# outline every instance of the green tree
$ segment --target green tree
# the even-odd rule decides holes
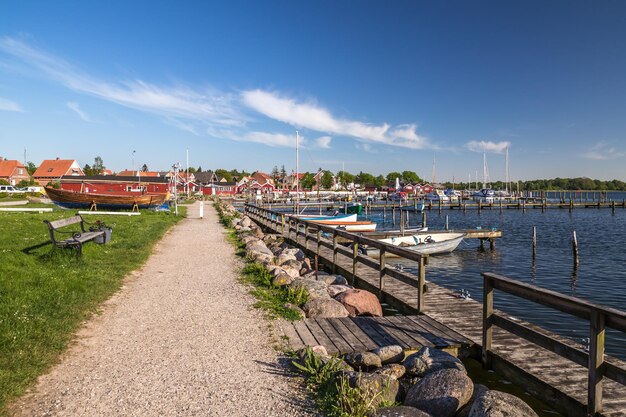
[[[324,172],[321,179],[321,184],[324,189],[329,190],[332,188],[333,184],[333,176],[331,172],[329,171],[324,171]]]
[[[234,181],[233,180],[233,175],[228,170],[224,169],[216,169],[215,173],[218,179],[218,181],[222,179],[223,178],[228,182]]]
[[[398,172],[391,172],[387,174],[386,179],[388,183],[390,183],[395,182],[396,178],[402,178],[402,174]]]
[[[301,180],[301,185],[303,189],[312,189],[312,188],[316,183],[315,179],[313,174],[306,172],[303,176]]]
[[[94,163],[92,167],[91,166],[92,172],[91,176],[92,175],[102,175],[106,167],[104,166],[102,158],[100,156],[96,156],[94,159]]]
[[[89,164],[85,164],[83,168],[83,171],[86,176],[89,176],[94,175],[93,172],[93,170]]]
[[[29,161],[28,160],[25,167],[28,173],[28,174],[32,176],[37,169],[37,167],[33,162]]]
[[[272,170],[271,172],[271,176],[275,183],[277,183],[280,177],[280,173],[278,167],[275,165]]]
[[[284,183],[287,176],[287,173],[284,164],[281,167],[280,175],[281,179],[281,183],[284,187]]]
[[[415,172],[411,171],[403,171],[402,174],[403,182],[411,184],[415,184],[423,182],[423,181]]]
[[[355,181],[362,186],[369,185],[371,185],[375,183],[375,178],[372,174],[361,172],[355,177]]]
[[[376,177],[375,180],[374,185],[375,183],[376,187],[382,187],[386,185],[386,180],[384,176],[382,175],[380,175]]]
[[[337,178],[340,185],[342,187],[345,189],[350,183],[354,182],[354,175],[349,173],[350,172],[343,171],[339,171],[337,175]]]
[[[141,171],[144,172],[148,172],[149,170],[148,166],[146,166],[148,165],[144,163],[142,166]]]

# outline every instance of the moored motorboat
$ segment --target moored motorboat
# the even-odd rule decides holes
[[[307,221],[332,221],[346,223],[351,223],[357,221],[357,214],[337,214],[329,216],[319,215],[312,215],[292,214],[288,214],[289,217],[295,218]]]
[[[169,197],[169,193],[161,194],[123,195],[107,194],[99,194],[57,189],[50,187],[45,187],[46,195],[57,205],[64,208],[75,209],[104,209],[108,210],[131,209],[144,209],[156,207],[162,205]]]
[[[400,247],[424,255],[431,255],[451,252],[455,250],[466,235],[466,233],[450,232],[426,232],[405,236],[400,236],[383,239],[379,239],[380,242]],[[378,257],[380,253],[379,248],[369,247],[365,251],[368,256]],[[387,252],[388,257],[393,255]]]

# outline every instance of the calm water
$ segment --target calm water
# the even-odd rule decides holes
[[[431,257],[427,271],[427,279],[448,288],[455,290],[468,289],[472,298],[482,301],[482,281],[481,272],[494,272],[511,278],[622,310],[626,310],[626,210],[618,207],[613,215],[610,209],[575,209],[571,214],[565,209],[550,209],[542,213],[540,209],[529,209],[524,213],[520,210],[505,210],[501,213],[496,208],[492,210],[472,211],[443,210],[440,215],[437,210],[427,211],[427,223],[430,230],[443,229],[448,214],[450,228],[496,228],[503,231],[503,238],[497,239],[495,251],[481,250],[478,239],[465,240],[453,253]],[[579,342],[588,336],[588,323],[562,313],[497,291],[495,295],[495,307],[515,316],[539,325]],[[607,353],[626,360],[626,334],[609,330],[606,337]],[[573,230],[577,231],[580,265],[574,270],[571,240]],[[385,222],[381,214],[373,213],[369,218],[379,223],[381,228],[393,228],[390,215]],[[537,226],[537,254],[535,262],[532,261],[532,226]],[[411,227],[421,223],[421,214],[411,214]],[[609,198],[621,202],[626,193],[610,193]],[[411,268],[408,261],[406,267]]]

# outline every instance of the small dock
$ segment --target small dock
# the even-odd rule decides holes
[[[453,330],[424,315],[373,317],[324,318],[316,319],[310,318],[294,322],[280,321],[278,326],[283,335],[287,337],[289,346],[295,350],[308,346],[323,345],[330,354],[341,354],[366,351],[389,345],[399,345],[406,351],[418,350],[424,346],[457,352],[461,349],[468,349],[475,345],[471,341]]]
[[[485,305],[475,300],[461,298],[457,293],[431,282],[425,283],[427,257],[362,236],[324,227],[314,230],[302,220],[285,220],[285,214],[247,205],[246,212],[255,222],[298,246],[320,263],[349,279],[353,285],[379,295],[380,300],[396,308],[408,316],[429,317],[423,321],[449,330],[461,336],[475,358],[481,360],[484,366],[497,372],[565,415],[573,417],[602,416],[607,417],[626,416],[626,363],[604,354],[605,326],[626,333],[626,313],[491,274],[483,274]],[[558,310],[587,321],[590,327],[590,345],[588,349],[570,340],[493,308],[494,289]],[[399,255],[419,265],[417,276],[385,263],[385,253]],[[363,244],[373,245],[381,250],[381,261],[360,255],[357,248]],[[339,238],[353,240],[350,249],[337,244]],[[397,331],[397,326],[393,325],[384,331],[390,335]],[[331,339],[326,332],[322,333],[317,329],[318,337]],[[315,342],[319,341],[305,322]],[[341,349],[336,344],[332,343],[339,353]],[[323,330],[321,323],[313,325]],[[303,345],[310,342],[299,339]],[[406,337],[404,331],[397,336]],[[333,324],[333,331],[340,332]]]

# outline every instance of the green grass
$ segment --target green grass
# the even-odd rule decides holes
[[[59,210],[51,213],[0,213],[0,332],[0,415],[6,414],[6,403],[24,392],[25,388],[58,359],[80,324],[98,310],[98,306],[120,288],[123,278],[127,273],[140,267],[148,258],[154,245],[168,229],[182,218],[167,214],[142,211],[141,216],[103,216],[102,221],[113,228],[112,241],[103,246],[90,242],[84,246],[82,259],[75,256],[74,251],[53,248],[51,244],[36,247],[49,241],[48,227],[42,221],[70,217],[75,212]],[[93,223],[97,216],[89,216],[86,220]]]
[[[273,285],[271,281],[272,277],[271,273],[265,269],[263,265],[255,263],[248,263],[244,268],[242,272],[242,282],[252,285],[251,293],[257,300],[254,306],[265,310],[270,318],[275,318],[280,317],[292,321],[301,319],[299,315],[296,311],[283,307],[287,302],[301,307],[307,302],[308,295],[304,289],[295,290],[292,288],[284,286],[278,287]]]

